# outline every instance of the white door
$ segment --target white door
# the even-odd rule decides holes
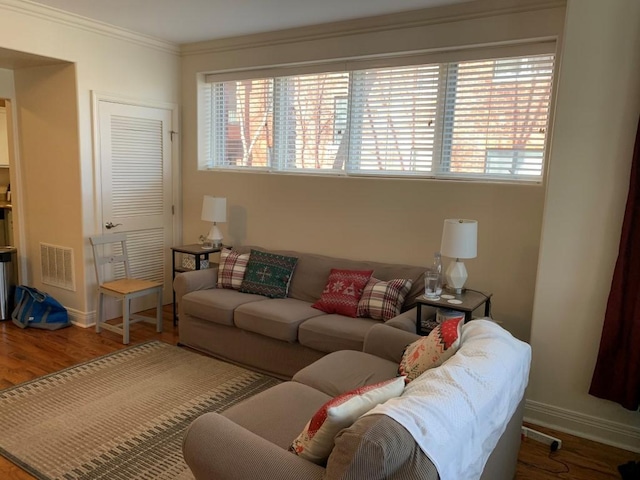
[[[98,127],[100,158],[100,182],[102,205],[102,223],[103,233],[125,233],[133,277],[165,282],[163,303],[170,303],[172,298],[170,247],[172,243],[172,154],[171,137],[173,113],[171,109],[122,104],[101,99],[98,103]],[[141,302],[133,306],[134,312],[155,306],[153,298],[143,298]],[[107,318],[119,316],[121,311],[113,304],[107,307]],[[124,272],[105,272],[108,278],[119,278]]]

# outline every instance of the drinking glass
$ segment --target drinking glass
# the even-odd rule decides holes
[[[429,270],[425,274],[425,296],[428,298],[434,298],[438,297],[437,291],[439,284],[439,273],[434,271]]]

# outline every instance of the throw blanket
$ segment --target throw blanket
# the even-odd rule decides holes
[[[479,319],[464,325],[461,336],[461,345],[457,353],[439,367],[428,370],[408,385],[401,396],[390,400],[372,409],[368,414],[384,414],[393,418],[410,432],[419,446],[435,465],[442,480],[476,480],[480,478],[486,462],[522,398],[528,382],[531,353],[529,345],[516,339],[508,332],[492,321]]]

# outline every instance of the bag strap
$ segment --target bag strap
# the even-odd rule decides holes
[[[25,286],[21,286],[21,288],[28,292],[31,297],[36,301],[41,303],[45,301],[47,297],[47,293],[39,291],[39,290],[33,287]]]

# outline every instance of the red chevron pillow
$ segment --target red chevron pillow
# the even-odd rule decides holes
[[[408,383],[416,378],[427,370],[441,365],[456,352],[460,344],[460,331],[462,323],[462,318],[453,318],[453,319],[445,321],[432,330],[430,334],[417,340],[406,347],[398,369],[398,374],[406,376],[406,382]]]
[[[338,269],[332,269],[325,287],[320,299],[311,306],[327,313],[335,313],[356,318],[358,307],[358,303],[363,293],[364,288],[367,284],[374,270],[361,271]]]
[[[326,402],[314,415],[297,438],[293,442],[289,450],[299,456],[315,463],[322,464],[329,457],[334,445],[334,438],[339,431],[350,426],[359,418],[377,405],[402,394],[405,385],[404,377],[395,377],[397,378],[358,388],[345,393]]]

